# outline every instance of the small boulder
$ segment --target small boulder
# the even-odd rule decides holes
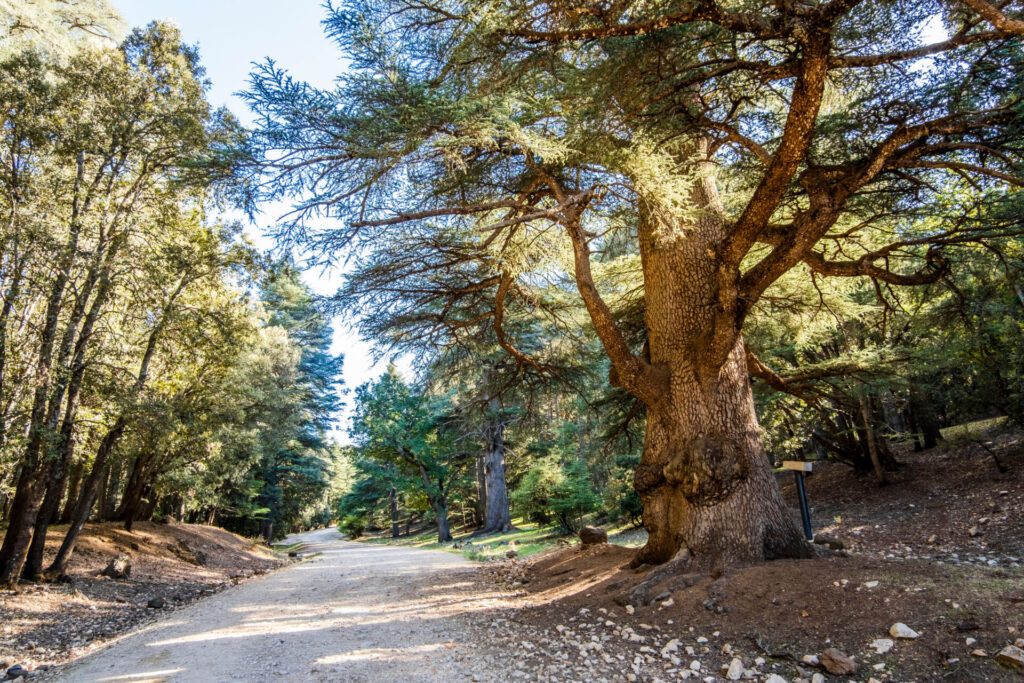
[[[5,676],[5,680],[13,680],[30,674],[29,670],[21,664],[16,664],[6,670]]]
[[[131,560],[129,556],[125,554],[121,554],[110,560],[110,561],[102,572],[102,575],[115,579],[126,579],[130,577],[131,571]]]
[[[584,526],[578,533],[580,539],[583,546],[588,546],[608,543],[608,535],[606,530],[600,527],[588,526]]]
[[[166,604],[166,600],[162,597],[155,597],[150,599],[147,603],[147,607],[153,609],[160,609],[164,608]]]
[[[885,654],[891,651],[894,645],[894,640],[887,638],[881,638],[873,640],[870,646],[880,655]]]
[[[1014,645],[1008,645],[997,653],[995,658],[997,662],[1010,668],[1024,670],[1024,650]]]
[[[889,632],[892,637],[902,639],[916,639],[921,635],[902,622],[897,622],[891,626]]]
[[[730,663],[726,675],[727,678],[732,681],[737,681],[742,678],[745,669],[742,660],[738,658],[733,658]]]
[[[832,675],[849,675],[855,673],[857,669],[857,665],[854,659],[835,648],[828,648],[821,654],[820,658],[821,666]]]

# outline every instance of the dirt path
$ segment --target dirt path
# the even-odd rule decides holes
[[[483,592],[472,578],[473,564],[451,553],[369,545],[342,541],[336,530],[330,529],[294,536],[288,542],[303,541],[322,555],[241,585],[176,612],[156,624],[62,670],[56,678],[65,681],[176,681],[235,681],[284,680],[365,682],[378,681],[467,681],[474,673],[489,680],[493,673],[481,670],[464,622],[472,612],[491,609],[501,602],[500,595]]]

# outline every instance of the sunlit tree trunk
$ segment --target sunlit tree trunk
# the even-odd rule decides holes
[[[696,181],[694,217],[686,221],[665,221],[665,214],[648,205],[641,214],[640,240],[650,367],[659,375],[655,390],[648,389],[647,421],[643,455],[635,476],[635,487],[643,503],[643,519],[650,538],[635,560],[636,564],[666,562],[684,547],[696,563],[715,565],[808,555],[810,551],[780,493],[764,445],[753,402],[744,343],[737,330],[729,331],[735,341],[723,362],[712,354],[718,287],[716,276],[718,250],[725,236],[713,180]]]

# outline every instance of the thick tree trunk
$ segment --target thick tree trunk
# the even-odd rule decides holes
[[[486,489],[486,517],[484,532],[505,532],[511,528],[511,521],[504,460],[505,451],[504,430],[501,414],[501,406],[497,399],[490,399],[490,420],[485,432],[486,450],[484,457],[484,469]]]
[[[810,553],[779,490],[762,442],[746,371],[744,344],[740,341],[716,380],[705,388],[685,368],[673,377],[672,396],[679,399],[665,402],[658,411],[649,411],[643,456],[634,483],[644,505],[643,520],[650,538],[634,563],[658,564],[669,560],[684,547],[696,561],[710,566],[785,557],[807,557]]]
[[[639,235],[645,290],[645,321],[648,334],[649,364],[655,374],[657,390],[645,388],[648,411],[643,455],[635,476],[635,488],[643,503],[643,520],[650,539],[634,560],[634,565],[664,563],[685,547],[695,563],[708,567],[786,557],[808,557],[811,552],[781,495],[765,451],[751,393],[744,342],[737,330],[715,330],[718,301],[718,252],[725,238],[714,181],[695,182],[694,199],[701,212],[685,225],[666,222],[664,212],[642,206]],[[714,356],[715,339],[735,339],[724,361]]]
[[[444,543],[450,542],[454,539],[451,534],[447,501],[436,501],[434,507],[437,519],[438,543]]]
[[[939,422],[934,406],[921,389],[913,385],[910,393],[911,411],[923,438],[923,449],[930,449],[935,447],[942,438]]]

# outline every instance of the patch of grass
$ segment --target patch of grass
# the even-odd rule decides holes
[[[940,432],[945,439],[953,440],[974,438],[1001,427],[1008,421],[1006,416],[999,417],[975,421],[952,426],[941,429]]]
[[[292,552],[299,552],[303,548],[304,544],[300,542],[290,544],[271,544],[270,548],[276,552],[285,554]]]
[[[387,535],[357,539],[365,543],[392,545],[425,549],[438,549],[460,554],[473,561],[482,562],[505,558],[507,551],[514,549],[520,559],[546,551],[561,543],[576,544],[578,540],[575,535],[564,535],[556,526],[540,526],[520,518],[513,520],[513,531],[474,537],[472,533],[454,534],[454,543],[440,544],[436,542],[436,530],[430,527],[411,535],[393,538]],[[606,528],[611,542],[628,547],[635,547],[643,544],[645,538],[637,537],[633,526],[627,523]]]

